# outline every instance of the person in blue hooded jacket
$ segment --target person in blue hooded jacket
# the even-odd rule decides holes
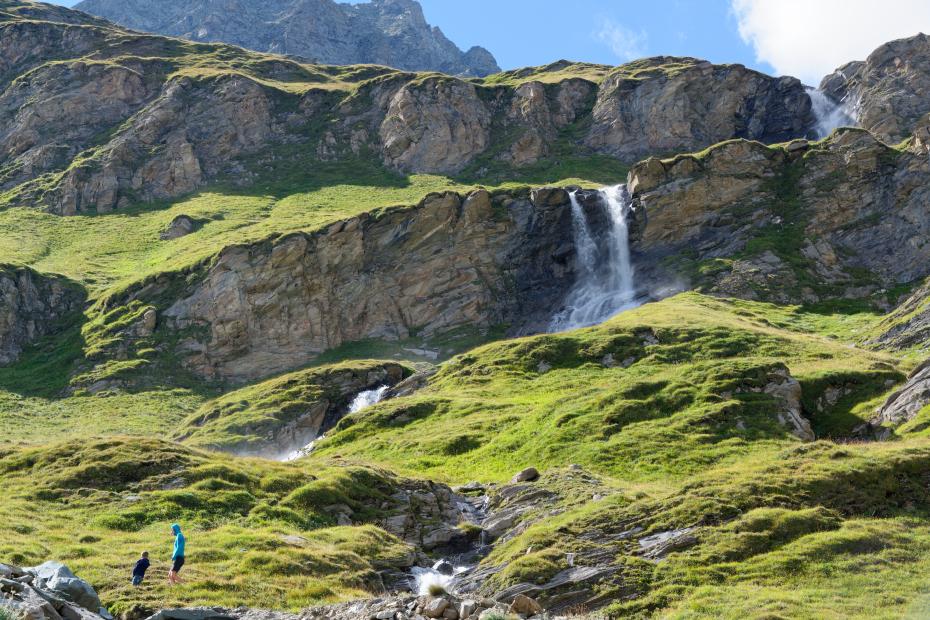
[[[185,561],[185,545],[186,541],[179,524],[174,524],[170,527],[175,538],[172,558],[172,567],[168,574],[169,583],[175,584],[180,583],[181,579],[178,574]]]

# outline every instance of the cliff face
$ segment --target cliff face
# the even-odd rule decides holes
[[[930,229],[925,207],[930,201],[930,185],[926,182],[930,168],[925,153],[895,150],[863,130],[840,130],[824,143],[793,142],[777,149],[745,141],[726,142],[699,156],[680,156],[666,161],[653,158],[634,166],[629,175],[634,210],[640,223],[634,247],[637,253],[637,267],[646,287],[677,281],[719,294],[789,303],[811,302],[830,297],[863,297],[930,275],[930,252],[923,240]]]
[[[842,102],[855,114],[860,126],[869,130],[887,143],[897,143],[910,135],[920,117],[928,112],[927,94],[930,90],[930,38],[923,33],[912,37],[889,42],[879,47],[864,61],[854,61],[840,67],[832,74],[822,80],[821,89],[835,100]]]
[[[61,277],[47,276],[26,268],[0,264],[0,366],[11,364],[17,360],[25,347],[59,327],[61,322],[80,310],[84,300],[84,294],[81,288]]]
[[[370,339],[397,340],[413,337],[428,338],[455,330],[484,331],[496,325],[547,321],[551,306],[557,303],[572,282],[570,217],[567,194],[561,190],[539,190],[531,194],[503,194],[492,197],[482,189],[464,197],[451,192],[429,195],[417,206],[361,215],[312,234],[294,234],[257,244],[228,247],[207,264],[188,274],[166,274],[107,301],[106,309],[140,302],[157,308],[157,328],[143,335],[170,342],[189,370],[202,377],[237,382],[263,377],[302,365],[322,352],[348,342]]]
[[[691,149],[736,137],[772,142],[801,136],[812,121],[810,100],[797,79],[788,77],[775,79],[738,65],[717,65],[691,58],[659,57],[632,62],[611,72],[601,85],[593,112],[593,122],[585,142],[593,148],[625,159],[659,153],[668,153]]]
[[[797,79],[773,78],[736,66],[718,66],[693,59],[657,58],[587,73],[588,79],[572,75],[563,62],[486,81],[406,73],[379,67],[338,67],[306,64],[282,57],[270,57],[219,44],[206,45],[129,32],[78,12],[10,2],[0,20],[0,187],[14,204],[38,206],[59,214],[106,212],[140,202],[177,197],[219,180],[244,186],[279,174],[282,166],[365,159],[404,173],[464,174],[495,165],[517,169],[555,156],[560,145],[570,145],[574,155],[610,154],[628,163],[645,154],[700,149],[722,139],[742,136],[769,142],[801,134],[811,122],[810,101]]]
[[[324,64],[375,64],[415,71],[437,71],[453,75],[484,76],[500,70],[493,56],[484,48],[474,47],[463,53],[438,29],[427,24],[419,3],[414,0],[377,0],[357,4],[339,3],[332,0],[276,0],[261,2],[172,0],[153,3],[142,0],[83,0],[75,8],[130,28],[203,42],[224,42],[263,52],[298,56]]]

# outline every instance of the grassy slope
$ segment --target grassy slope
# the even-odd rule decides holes
[[[395,484],[389,475],[371,470],[340,467],[313,468],[203,453],[158,440],[135,438],[88,439],[78,442],[53,443],[37,448],[15,450],[0,458],[4,495],[0,516],[7,525],[0,549],[3,560],[29,565],[53,557],[64,561],[99,588],[107,604],[117,613],[138,605],[151,609],[159,605],[200,604],[243,604],[265,607],[298,609],[310,603],[363,595],[378,585],[377,570],[410,564],[410,547],[374,526],[336,527],[332,516],[319,509],[330,503],[358,504],[360,498],[389,496]],[[185,524],[190,554],[189,584],[170,589],[164,581],[172,541],[167,525],[176,520]],[[130,588],[127,575],[140,551],[150,550],[154,562],[147,584],[141,589]]]
[[[496,585],[553,574],[567,551],[592,551],[590,532],[617,533],[635,522],[652,531],[697,525],[700,544],[657,565],[638,559],[627,546],[616,549],[621,578],[604,585],[605,596],[637,595],[634,601],[614,604],[615,613],[677,617],[922,617],[927,614],[930,529],[927,511],[928,413],[911,424],[912,436],[884,445],[803,445],[774,420],[772,399],[751,390],[784,366],[801,381],[817,435],[842,437],[866,417],[911,363],[849,346],[878,319],[870,311],[846,308],[792,308],[684,295],[622,315],[603,326],[561,335],[494,343],[454,359],[421,394],[378,405],[346,421],[315,456],[289,465],[206,453],[154,439],[174,434],[187,417],[219,393],[202,387],[63,397],[71,362],[83,344],[77,330],[42,342],[13,367],[0,369],[0,517],[8,534],[0,542],[0,559],[27,564],[60,558],[94,583],[116,612],[138,605],[242,604],[291,609],[377,591],[376,570],[403,565],[410,550],[374,525],[383,515],[368,511],[369,525],[337,528],[322,507],[339,501],[357,506],[392,489],[392,475],[361,466],[335,467],[330,457],[448,481],[503,480],[525,464],[551,469],[577,461],[602,475],[609,493],[601,503],[575,488],[574,504],[497,549],[487,562],[510,562]],[[555,182],[598,185],[622,181],[626,171],[610,158],[575,156],[570,131],[555,145],[555,158],[516,172],[483,160],[456,178],[431,175],[396,176],[367,161],[322,165],[298,154],[247,190],[217,185],[170,203],[138,205],[114,214],[61,218],[25,208],[0,208],[0,257],[78,279],[96,297],[108,288],[197,261],[228,245],[295,230],[313,229],[367,209],[418,200],[429,191]],[[229,72],[247,76],[291,98],[313,87],[352,94],[359,82],[391,71],[375,67],[313,67],[229,47],[170,41],[164,76],[208,80]],[[570,76],[600,82],[612,69],[598,65],[560,63],[475,81],[490,88],[536,79],[551,84]],[[188,585],[169,590],[162,581],[168,547],[167,524],[176,519],[187,524],[192,551]],[[144,547],[156,557],[151,582],[140,591],[127,587],[128,568]],[[158,233],[181,212],[207,221],[199,231],[180,240],[161,241]],[[375,342],[332,353],[324,362],[388,352]],[[820,412],[817,400],[826,386],[850,386],[850,393]],[[673,73],[686,65],[657,67],[633,64],[619,70],[632,79],[655,70]],[[114,49],[139,37],[113,32]],[[629,368],[605,366],[607,353],[618,363],[632,357]],[[115,56],[94,61],[119,63],[131,59]]]
[[[566,334],[537,336],[491,344],[453,359],[431,383],[430,387],[405,400],[387,401],[343,421],[319,447],[319,457],[341,455],[456,482],[478,479],[504,480],[514,471],[529,465],[547,467],[577,462],[598,472],[634,481],[666,481],[694,474],[710,465],[730,462],[753,453],[778,449],[797,440],[774,421],[771,398],[753,393],[735,393],[765,384],[765,377],[785,365],[802,384],[811,411],[825,386],[851,384],[854,393],[814,417],[813,424],[819,435],[845,435],[871,413],[865,403],[886,392],[885,381],[902,379],[892,358],[852,348],[813,329],[828,317],[807,320],[770,304],[717,300],[694,294],[684,294],[619,315],[604,325]],[[607,368],[602,360],[610,354],[617,366]],[[832,319],[841,326],[846,317],[840,314]],[[627,368],[619,366],[625,359],[633,363]]]
[[[492,343],[451,360],[423,393],[374,406],[347,423],[313,457],[290,464],[213,455],[147,439],[116,439],[20,448],[0,463],[8,496],[0,515],[15,534],[0,549],[0,558],[28,563],[55,556],[66,561],[99,586],[106,602],[119,610],[135,605],[242,603],[296,609],[311,603],[361,595],[374,586],[373,570],[396,565],[407,549],[371,525],[336,529],[321,508],[347,493],[366,497],[391,478],[332,467],[332,456],[344,463],[374,463],[402,473],[454,481],[503,479],[525,464],[550,469],[578,461],[602,475],[610,492],[604,502],[590,502],[579,487],[574,505],[498,549],[488,561],[513,564],[494,581],[499,586],[557,571],[566,550],[585,551],[583,534],[641,523],[652,531],[698,524],[701,544],[656,566],[621,549],[622,579],[604,584],[604,596],[638,595],[617,612],[678,617],[735,616],[727,605],[759,617],[785,609],[790,616],[816,616],[838,602],[830,579],[843,575],[842,617],[865,617],[877,590],[899,611],[921,603],[916,588],[930,536],[911,477],[924,470],[930,445],[923,437],[886,445],[806,448],[774,420],[772,399],[754,392],[734,393],[738,387],[755,388],[783,364],[802,382],[809,402],[827,385],[851,381],[854,393],[814,417],[814,428],[848,432],[900,373],[891,357],[851,348],[841,340],[868,316],[814,314],[798,309],[685,294],[621,315],[604,325],[581,331]],[[117,434],[125,430],[149,436],[170,432],[209,395],[180,391],[46,400],[49,416],[21,416],[6,440]],[[142,546],[162,557],[168,545],[165,524],[180,519],[189,525],[194,549],[190,585],[171,591],[155,580],[141,592],[127,588],[124,574]],[[602,365],[607,353],[617,361],[636,359],[627,369]],[[847,571],[868,561],[875,576]],[[147,463],[142,479],[122,468]],[[145,398],[161,407],[149,411]]]

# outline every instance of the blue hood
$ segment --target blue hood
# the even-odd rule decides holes
[[[173,524],[171,527],[172,532],[176,535],[181,533],[181,529],[179,524]]]

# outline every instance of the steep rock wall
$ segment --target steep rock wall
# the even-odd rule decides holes
[[[483,189],[464,197],[452,192],[429,195],[416,206],[363,214],[314,233],[293,234],[256,244],[228,247],[208,263],[184,274],[166,274],[107,300],[102,310],[135,300],[157,306],[156,336],[169,340],[187,368],[205,378],[236,382],[254,379],[302,365],[322,352],[348,342],[374,338],[395,340],[413,337],[427,338],[457,329],[480,331],[499,325],[543,324],[574,279],[568,194],[555,188],[491,196]]]

